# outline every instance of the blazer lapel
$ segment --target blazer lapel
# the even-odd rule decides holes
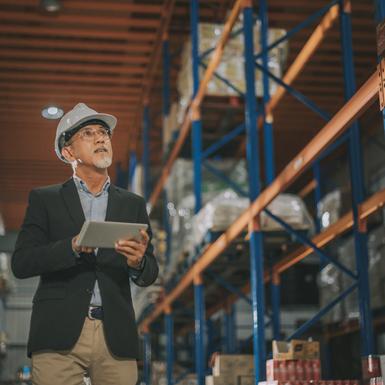
[[[79,229],[80,230],[85,220],[85,219],[78,192],[75,184],[72,178],[63,184],[61,192],[66,205],[72,218]]]

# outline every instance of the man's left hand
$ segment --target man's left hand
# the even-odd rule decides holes
[[[128,266],[135,269],[139,269],[146,250],[149,242],[149,237],[146,231],[140,230],[142,236],[141,240],[132,239],[126,240],[119,240],[115,245],[115,250],[119,253],[126,257]]]

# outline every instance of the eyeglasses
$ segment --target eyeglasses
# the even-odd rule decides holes
[[[75,134],[73,139],[68,141],[65,145],[70,145],[71,144],[76,140],[80,138],[81,139],[88,142],[94,141],[96,137],[100,137],[105,140],[110,140],[111,136],[111,132],[110,131],[106,129],[101,127],[99,128],[89,128],[85,128],[80,130]]]

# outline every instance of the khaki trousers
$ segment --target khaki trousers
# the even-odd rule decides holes
[[[86,319],[80,337],[73,349],[68,352],[45,351],[33,353],[32,358],[32,381],[33,385],[84,385],[83,377],[86,372],[89,374],[92,385],[135,385],[137,381],[137,364],[135,359],[123,359],[112,356],[106,344],[103,329],[102,321]]]

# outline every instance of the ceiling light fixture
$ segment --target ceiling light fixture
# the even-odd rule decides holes
[[[59,119],[63,116],[64,111],[60,108],[59,107],[50,105],[42,109],[42,115],[44,118],[52,120]]]
[[[60,11],[61,7],[61,2],[58,0],[41,0],[40,3],[40,7],[45,11],[52,13]]]

